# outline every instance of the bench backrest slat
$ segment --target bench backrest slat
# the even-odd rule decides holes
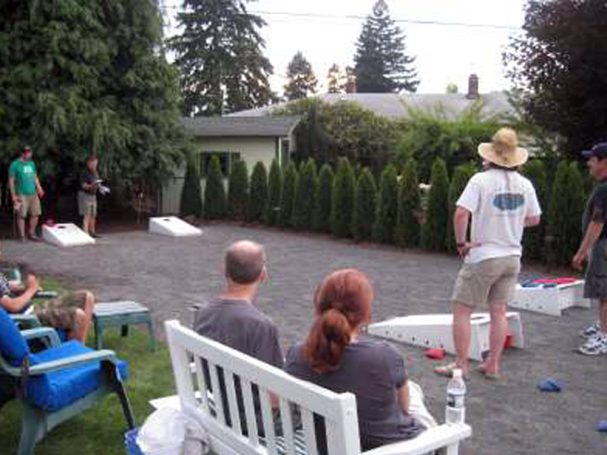
[[[241,377],[241,383],[243,395],[243,399],[245,408],[247,426],[248,430],[248,436],[250,441],[253,446],[259,445],[258,429],[255,409],[254,405],[251,382]]]
[[[210,375],[215,408],[219,421],[223,424],[227,424],[226,416],[224,408],[224,400],[221,399],[221,388],[219,380],[219,375],[217,370],[217,366],[213,362],[208,362],[208,367]],[[208,391],[201,391],[201,393],[205,393]]]
[[[289,401],[281,397],[280,400],[280,411],[283,434],[285,438],[286,447],[285,447],[287,455],[296,455],[295,452],[294,435],[293,426]]]
[[[278,453],[275,439],[276,436],[275,431],[275,427],[272,410],[270,396],[267,389],[260,387],[259,390],[260,400],[264,429],[265,439],[267,443],[268,453],[272,455],[276,455]]]
[[[314,417],[313,413],[307,409],[301,408],[300,412],[301,412],[302,425],[304,430],[305,439],[306,447],[306,451],[308,455],[318,455],[316,436],[315,428]]]
[[[239,408],[237,402],[235,385],[234,376],[231,372],[224,371],[225,384],[227,392],[229,413],[231,417],[231,422],[235,430],[238,434],[242,434],[242,428],[241,426]]]
[[[210,413],[208,398],[208,394],[202,392],[210,389],[206,383],[206,377],[204,374],[201,357],[194,357],[195,370],[195,374],[197,382],[198,389],[200,392],[200,397],[202,409],[207,413]]]

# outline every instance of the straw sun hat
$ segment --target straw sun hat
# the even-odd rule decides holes
[[[528,159],[528,152],[525,148],[518,147],[518,140],[516,132],[510,128],[500,128],[492,138],[492,142],[488,143],[481,143],[478,148],[478,154],[485,160],[499,166],[509,168],[514,168],[523,165]]]

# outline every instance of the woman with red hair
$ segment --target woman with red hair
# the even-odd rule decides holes
[[[336,270],[325,278],[317,289],[314,299],[315,311],[315,320],[305,342],[292,347],[287,354],[286,370],[293,375],[338,393],[351,392],[356,396],[362,450],[367,450],[383,445],[415,437],[427,427],[437,425],[423,405],[423,395],[420,387],[408,380],[403,360],[395,348],[387,343],[372,340],[361,336],[361,329],[371,321],[373,288],[366,275],[355,269]],[[319,432],[319,448],[326,449],[323,432]]]

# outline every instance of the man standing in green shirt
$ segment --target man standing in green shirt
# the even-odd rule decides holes
[[[36,235],[36,230],[41,212],[40,198],[44,197],[44,191],[39,181],[35,165],[32,159],[32,152],[31,147],[26,146],[21,153],[19,157],[12,162],[9,168],[9,188],[11,193],[15,211],[17,212],[17,222],[20,236],[22,241],[25,240],[25,228],[26,218],[30,217],[29,224],[29,239],[37,242],[41,239]]]

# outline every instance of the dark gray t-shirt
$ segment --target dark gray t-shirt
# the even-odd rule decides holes
[[[424,427],[410,416],[405,414],[400,406],[396,391],[406,383],[407,377],[403,359],[393,346],[386,343],[364,338],[346,347],[340,366],[336,371],[323,374],[315,373],[303,357],[303,344],[297,344],[288,351],[285,370],[299,378],[321,386],[338,393],[352,392],[356,397],[361,445],[363,450],[368,450],[382,445],[413,438],[423,431]]]

